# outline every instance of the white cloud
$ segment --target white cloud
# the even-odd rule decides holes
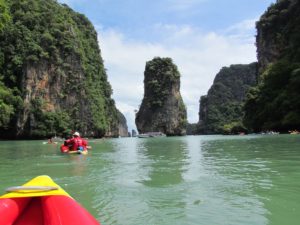
[[[255,24],[258,19],[257,17],[256,19],[246,20],[239,23],[233,25],[223,31],[223,34],[230,37],[232,39],[237,39],[241,41],[242,42],[248,43],[252,41],[253,41],[253,37],[254,35],[252,31],[255,30]]]
[[[228,66],[232,64],[249,63],[256,60],[256,52],[254,44],[254,28],[249,21],[245,21],[240,24],[235,25],[220,33],[211,32],[205,33],[193,27],[185,26],[163,25],[157,25],[154,30],[164,34],[160,42],[144,42],[137,40],[128,40],[123,34],[113,30],[104,30],[98,27],[99,38],[100,46],[105,65],[108,70],[108,78],[114,91],[113,97],[120,111],[125,114],[128,124],[130,130],[135,128],[134,121],[134,110],[138,108],[143,97],[143,84],[145,63],[156,56],[165,57],[171,57],[181,73],[181,93],[188,110],[188,120],[193,123],[198,121],[199,102],[200,96],[206,94],[211,85],[216,74],[223,66]]]

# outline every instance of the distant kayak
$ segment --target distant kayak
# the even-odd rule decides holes
[[[9,193],[0,196],[0,224],[3,225],[59,225],[100,225],[100,223],[86,210],[80,205],[66,192],[48,176],[43,175],[36,177],[23,185],[9,188],[5,191]]]

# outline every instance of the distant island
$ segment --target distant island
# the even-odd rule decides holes
[[[97,34],[91,22],[83,15],[75,12],[66,5],[58,3],[54,0],[12,0],[10,1],[0,1],[1,16],[0,27],[0,138],[43,138],[56,135],[61,136],[70,135],[71,130],[79,130],[83,136],[100,137],[108,137],[129,136],[125,118],[116,107],[114,101],[111,97],[112,91],[111,85],[109,84],[97,40]]]
[[[245,65],[243,66],[233,65],[228,68],[223,68],[216,77],[214,83],[208,92],[207,96],[202,96],[200,100],[200,118],[198,124],[189,127],[191,132],[199,134],[222,133],[229,133],[273,131],[282,132],[286,133],[290,130],[300,130],[300,32],[299,28],[300,20],[300,2],[297,0],[281,0],[270,6],[256,24],[257,32],[256,41],[258,62],[255,70],[256,64]]]
[[[186,135],[187,114],[185,106],[180,93],[180,74],[176,66],[173,62],[171,58],[164,58],[156,57],[152,60],[147,62],[144,74],[144,96],[140,108],[136,114],[136,125],[139,133],[160,132],[169,136],[180,135]]]
[[[246,99],[246,94],[249,89],[257,84],[257,63],[252,63],[248,65],[232,65],[229,67],[223,67],[215,78],[213,84],[209,90],[207,95],[201,97],[200,101],[199,124],[199,132],[202,134],[212,134],[216,133],[231,134],[243,132],[247,130],[243,124],[244,111],[243,106]]]

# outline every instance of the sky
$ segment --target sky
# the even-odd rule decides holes
[[[107,73],[108,78],[113,90],[112,98],[115,100],[117,108],[123,113],[126,118],[129,131],[136,129],[135,122],[135,110],[139,110],[144,94],[144,73],[146,62],[151,60],[155,57],[170,57],[177,66],[181,76],[181,86],[180,91],[187,109],[189,123],[196,123],[199,119],[199,100],[202,95],[206,95],[216,75],[222,67],[234,64],[246,64],[256,61],[255,35],[256,35],[255,23],[271,4],[277,0],[58,0],[58,2],[68,4],[74,11],[84,14],[93,24],[98,34],[98,40]]]

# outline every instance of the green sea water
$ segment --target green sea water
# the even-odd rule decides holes
[[[127,138],[96,140],[89,140],[92,149],[87,156],[60,154],[59,145],[44,144],[40,141],[0,141],[0,193],[4,193],[5,188],[22,184],[38,175],[48,175],[89,211],[104,225],[238,225],[300,225],[300,135],[271,135],[249,136],[199,136],[148,138]]]

